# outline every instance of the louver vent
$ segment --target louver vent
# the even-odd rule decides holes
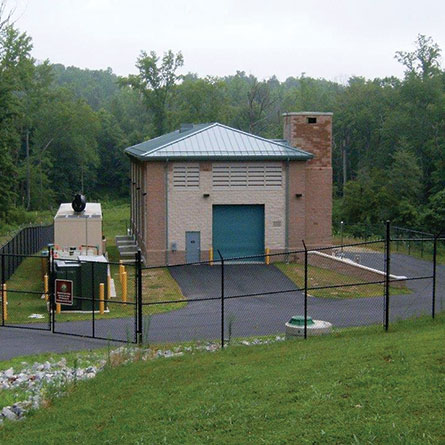
[[[200,173],[198,165],[175,165],[173,169],[173,184],[175,188],[199,188],[199,173]]]
[[[223,164],[219,165],[213,165],[213,187],[217,188],[226,187],[282,187],[282,166],[279,164],[246,164],[242,165],[230,164]]]

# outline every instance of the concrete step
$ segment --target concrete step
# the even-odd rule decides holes
[[[116,241],[116,245],[119,246],[127,246],[136,245],[135,241],[133,240],[119,240],[121,241]]]
[[[118,235],[115,237],[116,243],[120,242],[129,241],[133,241],[134,243],[134,239],[133,236],[129,235]]]
[[[131,261],[133,261],[137,252],[136,249],[135,251],[130,251],[120,252],[119,251],[120,257],[125,258],[131,258]]]
[[[115,237],[116,241],[116,245],[118,249],[119,253],[122,258],[128,258],[128,261],[131,261],[135,256],[138,250],[138,247],[134,238],[130,235],[119,235]]]
[[[121,260],[124,265],[126,264],[133,265],[135,264],[135,260],[134,256],[123,256],[122,255]]]
[[[118,249],[120,253],[127,252],[133,252],[133,253],[137,252],[137,246],[135,245],[127,245],[123,246],[118,246]]]

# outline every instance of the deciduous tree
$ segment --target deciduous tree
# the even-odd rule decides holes
[[[154,130],[154,136],[158,136],[162,134],[166,131],[167,116],[167,103],[177,82],[181,77],[176,73],[183,64],[184,60],[181,52],[175,54],[170,50],[165,53],[161,59],[157,56],[156,52],[152,51],[148,54],[143,50],[137,60],[136,66],[139,71],[139,75],[129,75],[128,77],[119,79],[122,86],[127,85],[139,92],[149,111],[153,114]]]

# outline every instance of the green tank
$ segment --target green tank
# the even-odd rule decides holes
[[[55,271],[56,279],[64,279],[73,281],[73,305],[61,305],[61,311],[91,311],[94,297],[94,310],[99,311],[99,289],[100,283],[104,283],[105,293],[105,301],[107,300],[108,290],[107,288],[108,284],[107,276],[108,272],[108,266],[106,258],[102,256],[80,256],[75,260],[71,260],[59,259],[55,261]]]

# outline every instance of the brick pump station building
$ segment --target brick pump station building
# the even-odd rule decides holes
[[[308,112],[284,113],[284,134],[281,140],[267,139],[216,123],[192,125],[183,123],[180,129],[125,149],[131,160],[131,230],[147,264],[152,265],[174,264],[209,260],[213,252],[220,251],[225,258],[261,255],[268,249],[272,253],[301,249],[303,240],[310,246],[326,246],[331,244],[332,180],[331,149],[332,141],[332,113]]]

